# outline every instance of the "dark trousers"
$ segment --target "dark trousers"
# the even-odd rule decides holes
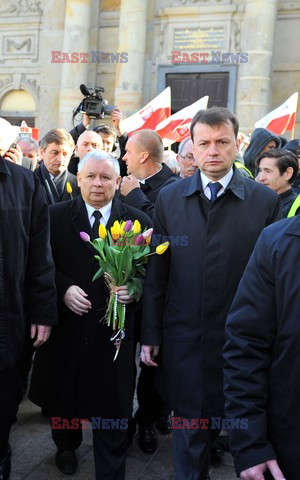
[[[169,414],[165,403],[156,389],[156,381],[157,369],[146,365],[142,362],[140,362],[141,369],[137,385],[137,389],[138,409],[134,416],[139,425],[148,426],[153,424],[156,419],[165,414]]]
[[[172,431],[173,456],[176,480],[206,480],[209,472],[211,446],[220,433],[220,430],[208,428],[206,429],[201,429],[201,424],[200,427],[196,429],[182,428],[183,429],[175,428]],[[192,419],[184,417],[179,414],[175,413],[174,417],[180,417],[190,423]]]
[[[125,480],[125,463],[128,441],[127,430],[109,430],[93,429],[93,446],[96,476],[96,480]]]
[[[79,447],[82,442],[82,428],[74,429],[57,429],[51,427],[52,438],[59,451],[71,450],[75,450]],[[72,420],[69,420],[69,424],[70,422]],[[51,423],[51,418],[50,421]]]
[[[110,430],[97,429],[93,428],[93,448],[96,476],[96,480],[125,480],[125,463],[128,441],[128,433],[127,429],[123,430],[114,429]],[[75,429],[56,429],[52,428],[52,437],[54,442],[59,450],[76,450],[80,445],[82,441],[82,432],[81,428]]]
[[[0,371],[0,442],[0,460],[6,456],[11,426],[16,422],[16,417],[20,396],[20,392],[18,380],[18,366],[16,365],[12,368]]]

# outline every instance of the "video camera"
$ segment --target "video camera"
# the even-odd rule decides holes
[[[80,88],[81,92],[85,97],[75,111],[73,117],[79,112],[84,113],[88,115],[93,118],[104,118],[105,115],[110,115],[111,113],[116,107],[112,105],[108,105],[107,100],[103,99],[101,93],[105,92],[103,87],[96,87],[93,89],[89,88],[85,85],[81,83]]]

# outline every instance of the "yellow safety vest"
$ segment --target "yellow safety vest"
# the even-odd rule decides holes
[[[298,209],[299,207],[300,209],[300,194],[299,194],[294,201],[288,213],[287,218],[291,218],[291,217],[295,216]]]
[[[237,160],[234,163],[237,168],[239,169],[243,169],[249,174],[251,178],[254,178],[250,170],[246,167],[245,166],[244,164]]]

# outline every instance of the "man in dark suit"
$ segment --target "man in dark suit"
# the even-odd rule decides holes
[[[224,326],[226,317],[240,279],[261,230],[267,225],[281,218],[280,200],[276,193],[243,177],[233,165],[237,150],[238,120],[227,108],[214,107],[197,113],[191,122],[191,135],[194,145],[194,156],[200,169],[193,176],[163,189],[155,204],[154,223],[155,233],[171,240],[170,249],[162,256],[150,261],[144,287],[141,360],[150,366],[156,366],[155,356],[161,348],[163,370],[169,400],[177,418],[173,425],[173,443],[176,478],[202,480],[208,477],[211,444],[218,434],[218,430],[208,427],[201,419],[209,422],[211,417],[223,417],[224,402],[222,390],[223,384],[223,371],[222,350],[224,343]]]
[[[151,130],[146,129],[134,133],[126,143],[126,153],[122,158],[126,162],[128,175],[122,178],[120,190],[123,202],[145,212],[152,218],[155,202],[161,189],[170,184],[181,180],[168,166],[163,163],[163,155],[164,149],[162,140],[158,134]],[[135,419],[138,425],[138,444],[144,453],[153,454],[157,448],[158,440],[154,426],[154,422],[160,432],[164,434],[171,433],[170,416],[165,403],[157,391],[157,376],[154,370],[142,363],[137,385],[137,395],[139,407],[135,414]],[[135,430],[135,425],[132,429],[133,434]]]
[[[284,479],[295,480],[300,479],[300,444],[299,439],[300,421],[299,408],[300,386],[300,364],[299,360],[300,326],[299,318],[300,304],[300,248],[300,216],[284,220],[268,227],[261,234],[241,281],[226,322],[226,333],[227,341],[224,348],[225,370],[224,388],[226,399],[226,415],[238,424],[244,419],[246,429],[232,429],[230,436],[231,451],[234,456],[237,475],[244,480]]]
[[[100,266],[94,257],[97,252],[89,242],[83,242],[79,233],[83,231],[93,237],[96,219],[108,228],[112,226],[115,220],[139,220],[143,229],[151,225],[151,219],[140,211],[125,205],[113,197],[120,182],[118,161],[108,153],[101,151],[94,151],[87,154],[79,163],[78,180],[82,195],[70,201],[60,203],[50,208],[51,224],[51,241],[56,270],[56,283],[58,292],[59,326],[54,332],[51,340],[35,359],[29,396],[31,400],[47,409],[52,416],[52,437],[57,446],[56,464],[63,473],[70,474],[76,470],[77,465],[75,452],[82,440],[82,428],[56,430],[55,418],[65,418],[78,424],[79,420],[94,417],[113,420],[120,423],[114,430],[111,424],[106,431],[104,427],[93,428],[93,439],[96,479],[123,480],[125,476],[125,459],[127,443],[127,430],[128,420],[131,416],[135,380],[134,331],[134,309],[133,298],[129,296],[127,286],[118,287],[118,299],[120,303],[128,304],[126,311],[126,334],[121,346],[117,359],[113,362],[116,346],[110,339],[112,335],[112,328],[106,325],[104,318],[108,303],[108,289],[102,276],[93,283],[92,278]],[[121,420],[125,429],[120,424]]]
[[[62,129],[51,129],[42,139],[40,145],[40,156],[42,160],[39,169],[35,172],[40,180],[45,191],[48,204],[54,204],[75,197],[81,193],[77,185],[77,181],[76,176],[68,172],[67,168],[74,149],[74,142],[70,134],[66,131]]]

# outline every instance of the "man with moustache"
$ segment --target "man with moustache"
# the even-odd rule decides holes
[[[174,245],[160,258],[151,257],[144,286],[143,305],[141,360],[150,366],[157,367],[156,356],[161,348],[162,366],[170,406],[177,418],[173,425],[173,451],[176,479],[204,480],[208,478],[211,446],[220,431],[210,428],[187,428],[195,418],[210,421],[210,417],[224,417],[222,348],[224,344],[224,327],[227,314],[245,267],[258,237],[263,228],[281,217],[280,200],[276,194],[263,186],[243,177],[234,165],[238,145],[237,138],[239,124],[234,114],[225,108],[214,107],[197,112],[191,123],[191,136],[193,143],[193,153],[200,170],[191,177],[164,188],[157,199],[153,218],[155,233],[166,238],[188,237],[187,247]]]
[[[198,166],[194,157],[193,150],[193,143],[191,137],[189,137],[182,141],[179,145],[178,151],[177,158],[180,168],[180,178],[186,178],[192,176],[198,168]]]

